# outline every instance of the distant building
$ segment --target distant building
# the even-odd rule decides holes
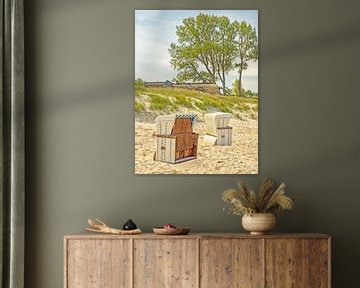
[[[214,83],[172,83],[171,81],[167,80],[165,81],[149,82],[145,82],[145,86],[150,87],[169,87],[186,89],[195,90],[208,93],[211,94],[220,95],[221,93],[221,88]]]
[[[166,81],[162,81],[150,82],[145,82],[145,86],[150,87],[172,87],[173,83],[171,81],[167,80]]]

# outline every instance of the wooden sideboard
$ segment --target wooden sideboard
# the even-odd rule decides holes
[[[192,234],[184,236],[160,236],[153,234],[144,234],[133,236],[121,236],[90,234],[65,235],[64,244],[64,288],[71,288],[181,288],[283,288],[331,288],[331,244],[329,236],[321,234],[276,234],[261,236],[252,236],[245,234]]]

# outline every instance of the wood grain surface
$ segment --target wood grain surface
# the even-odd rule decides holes
[[[309,287],[310,254],[309,247],[310,240],[300,239],[296,239],[286,240],[282,239],[278,240],[272,239],[266,239],[266,265],[265,263],[266,270],[266,288],[280,288],[284,287],[300,288]]]
[[[328,283],[332,282],[331,281],[330,276],[330,253],[329,249],[330,249],[329,241],[322,239],[313,239],[310,243],[310,288],[329,288]]]
[[[152,234],[130,235],[112,235],[83,233],[65,236],[64,247],[64,288],[71,288],[174,288],[289,288],[331,288],[331,244],[329,236],[322,234],[276,234],[251,236],[247,234],[217,234],[209,233],[182,235],[158,235]]]
[[[196,265],[197,256],[196,252],[197,241],[189,239],[163,239],[159,240],[134,240],[134,271],[136,272],[134,275],[134,287],[137,288],[176,287],[180,288],[182,287],[193,288],[197,287],[197,269]]]
[[[263,273],[262,273],[264,265],[263,258],[263,247],[261,238],[253,240],[249,239],[207,239],[201,241],[200,252],[200,287],[225,288],[234,288],[238,287],[255,288],[263,287]]]
[[[81,233],[78,233],[66,235],[63,237],[66,239],[169,239],[169,237],[173,238],[184,239],[207,239],[211,238],[220,239],[328,239],[331,237],[328,235],[317,233],[298,233],[278,234],[274,233],[262,235],[251,235],[248,233],[189,233],[188,235],[172,236],[163,236],[157,235],[153,233],[144,233],[137,235],[114,235],[98,233],[85,232]]]
[[[130,240],[91,240],[72,240],[67,242],[67,279],[65,279],[65,287],[78,288],[131,288],[131,269]]]

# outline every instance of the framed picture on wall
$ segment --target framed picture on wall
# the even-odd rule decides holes
[[[258,25],[258,10],[135,10],[135,106],[135,174],[258,174],[258,169]]]

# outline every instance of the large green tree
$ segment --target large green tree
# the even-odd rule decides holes
[[[249,61],[256,61],[258,58],[258,40],[255,28],[254,29],[251,25],[244,21],[239,22],[235,20],[234,24],[236,27],[236,33],[237,31],[236,39],[237,51],[236,62],[235,66],[238,70],[239,75],[238,76],[238,87],[239,95],[242,96],[242,79],[243,71],[247,69]]]
[[[176,34],[178,38],[178,44],[171,43],[169,50],[171,58],[170,64],[178,71],[177,80],[181,82],[193,82],[200,81],[204,83],[216,83],[219,79],[222,84],[223,91],[226,91],[226,76],[229,71],[233,69],[233,65],[236,55],[237,47],[235,39],[237,32],[235,23],[231,23],[228,17],[212,15],[201,13],[195,17],[190,17],[183,20],[182,25],[176,26]]]

